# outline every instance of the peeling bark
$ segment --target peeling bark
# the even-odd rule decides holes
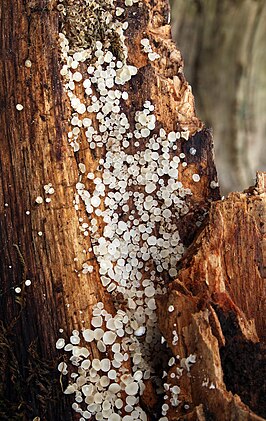
[[[173,354],[179,356],[176,367],[182,366],[182,359],[195,354],[196,360],[187,374],[185,367],[178,383],[183,393],[183,399],[189,406],[186,411],[183,406],[173,410],[170,419],[195,419],[197,411],[201,408],[201,419],[224,420],[262,420],[266,413],[265,397],[265,291],[264,287],[265,275],[265,174],[258,173],[257,183],[255,187],[243,193],[233,193],[226,199],[212,204],[206,225],[188,250],[181,262],[177,280],[169,285],[168,294],[159,300],[159,321],[161,329]],[[173,343],[173,331],[178,331],[179,340],[174,347]],[[173,306],[175,311],[169,312],[169,306]]]

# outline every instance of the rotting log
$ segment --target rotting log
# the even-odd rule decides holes
[[[261,420],[266,416],[265,395],[265,312],[266,308],[265,279],[265,219],[266,199],[265,180],[266,174],[258,173],[256,186],[243,193],[231,193],[228,198],[212,204],[206,225],[193,243],[180,263],[180,268],[177,279],[169,285],[168,293],[159,300],[159,323],[173,354],[179,356],[175,366],[171,368],[169,375],[176,367],[183,370],[177,383],[181,389],[182,398],[188,407],[181,406],[172,410],[170,420],[210,419],[219,421],[236,420]],[[174,331],[178,332],[179,340],[173,343]],[[186,359],[189,355],[196,356],[192,364]],[[168,317],[164,316],[168,310]]]
[[[169,8],[167,2],[147,0],[126,6],[122,0],[113,5],[112,1],[85,2],[66,0],[58,3],[56,1],[1,1],[1,364],[0,419],[79,420],[79,397],[72,411],[73,395],[62,393],[93,383],[84,367],[93,362],[94,369],[101,374],[102,389],[98,385],[97,406],[107,381],[114,380],[121,386],[122,408],[118,405],[111,415],[116,420],[133,410],[124,404],[133,387],[141,390],[133,404],[141,419],[160,419],[162,392],[159,378],[170,352],[159,340],[162,338],[156,322],[155,305],[150,296],[163,292],[171,278],[176,276],[176,263],[186,247],[190,246],[210,207],[210,202],[220,197],[212,155],[212,135],[195,116],[194,101],[190,87],[184,78],[182,59],[170,37]],[[117,347],[123,344],[123,360],[108,380],[97,366],[104,359],[105,368],[114,357],[110,347],[114,335],[107,328],[108,317],[121,326],[121,320],[114,319],[123,313],[124,330],[120,326],[119,337],[115,334]],[[108,277],[118,274],[125,262],[118,261],[130,243],[135,244],[134,256],[126,255],[126,263],[131,265],[130,280],[125,285],[115,276],[114,289],[108,286],[104,265],[109,265]],[[163,155],[165,170],[159,172],[153,183],[131,173],[133,157],[140,159],[134,171],[144,174],[149,167],[151,137],[156,145],[152,161],[157,169]],[[115,211],[123,230],[134,232],[129,243],[122,242],[117,253],[105,232],[111,230]],[[116,74],[109,80],[106,92],[99,77],[99,50],[108,55],[102,64],[107,67],[111,56]],[[98,113],[99,97],[106,97],[110,91],[117,91],[115,103],[107,111],[112,120],[106,120]],[[104,308],[104,332],[109,334],[105,344],[96,341],[95,325],[101,325],[99,318],[92,321],[93,311],[100,312]],[[140,196],[147,200],[143,222],[149,221],[148,237],[137,239],[141,235],[137,228],[143,211],[141,203],[135,201]],[[172,264],[169,266],[166,253],[150,245],[174,237],[175,243],[171,250]],[[83,366],[88,378],[77,386],[70,374],[77,374],[77,366],[90,354],[89,361]],[[166,203],[162,196],[162,185],[167,186],[170,179],[176,182],[172,199]],[[135,121],[144,118],[143,107],[148,100],[149,135]],[[70,340],[79,357],[69,360],[70,355],[61,345]],[[116,132],[109,127],[122,112],[123,128]],[[139,368],[134,349],[142,347],[146,351],[141,357],[145,368]],[[119,181],[128,181],[122,193],[129,193],[122,207]],[[126,382],[136,370],[140,372],[127,392]],[[144,321],[137,321],[135,307],[140,313],[146,310]],[[142,39],[148,39],[152,55],[145,51]],[[115,240],[121,242],[121,229],[113,233]],[[103,183],[107,176],[116,178],[116,183]],[[115,155],[117,160],[109,165],[106,158]],[[114,164],[122,158],[122,165],[118,172]],[[89,409],[92,420],[99,407]],[[99,247],[103,242],[109,247],[108,253]],[[136,258],[143,263],[135,273]],[[148,211],[156,207],[155,220]],[[156,200],[157,204],[150,207],[149,200]],[[165,217],[158,217],[166,209]],[[134,345],[130,350],[126,341]]]

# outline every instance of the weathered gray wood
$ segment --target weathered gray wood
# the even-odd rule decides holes
[[[265,74],[266,58],[263,52],[266,41],[266,32],[264,23],[266,18],[266,6],[264,0],[255,1],[251,0],[236,1],[226,0],[206,0],[202,1],[192,0],[172,0],[172,11],[173,36],[184,57],[186,77],[192,86],[196,99],[196,107],[199,115],[207,125],[213,129],[215,134],[215,142],[216,160],[221,187],[224,193],[232,191],[239,191],[254,183],[256,170],[266,170],[265,145],[266,123],[265,113],[266,95],[266,78]]]

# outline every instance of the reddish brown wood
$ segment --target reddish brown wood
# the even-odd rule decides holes
[[[233,193],[226,199],[212,204],[207,224],[189,249],[181,264],[178,279],[169,285],[168,295],[160,300],[159,314],[161,330],[165,336],[173,354],[185,358],[192,354],[196,354],[196,362],[191,369],[191,376],[183,375],[180,380],[183,397],[190,405],[188,412],[181,408],[172,411],[170,420],[193,419],[201,407],[202,419],[225,420],[262,420],[266,413],[265,402],[265,303],[265,197],[265,174],[258,173],[256,186],[243,193]],[[172,343],[172,330],[179,332],[179,340],[175,347]],[[170,314],[168,309],[171,304],[176,309]]]
[[[92,251],[84,255],[83,250],[90,247],[90,238],[82,235],[79,229],[78,217],[87,218],[83,206],[77,212],[72,205],[78,174],[78,161],[95,171],[102,154],[89,151],[84,138],[79,152],[76,157],[67,140],[70,105],[63,87],[58,39],[59,28],[71,22],[63,22],[56,8],[56,2],[43,0],[26,2],[4,0],[0,6],[2,23],[0,38],[2,44],[0,69],[2,80],[0,88],[1,106],[0,192],[1,302],[1,356],[0,419],[18,418],[26,420],[39,417],[43,420],[75,420],[71,407],[72,400],[63,396],[56,365],[65,356],[54,349],[60,327],[68,337],[73,328],[81,329],[83,325],[90,326],[92,306],[100,300],[112,314],[115,306],[123,306],[123,302],[105,291],[100,281],[97,262]],[[181,131],[189,128],[190,138],[179,142],[176,154],[183,152],[188,156],[188,165],[181,172],[180,179],[185,187],[190,188],[193,194],[186,202],[188,212],[176,221],[182,241],[187,247],[191,244],[210,207],[210,202],[219,198],[218,188],[211,188],[211,182],[216,182],[216,174],[212,153],[212,136],[195,115],[194,100],[189,86],[184,77],[182,57],[171,40],[168,19],[169,7],[163,0],[146,0],[141,4],[128,9],[126,17],[130,27],[126,33],[126,42],[129,52],[129,62],[140,68],[138,74],[126,87],[129,97],[124,110],[133,128],[134,114],[148,98],[156,105],[157,131],[163,126],[168,132],[178,127]],[[169,294],[165,299],[168,303],[177,298],[184,317],[179,327],[185,330],[186,346],[189,350],[196,335],[202,348],[218,365],[213,365],[211,359],[205,373],[217,375],[224,391],[217,341],[226,348],[227,340],[217,307],[219,303],[223,315],[233,310],[238,316],[235,322],[241,339],[247,343],[256,344],[262,331],[262,320],[259,310],[254,313],[255,293],[251,296],[249,305],[240,293],[245,287],[244,269],[240,265],[234,266],[234,249],[239,259],[251,255],[264,261],[259,253],[261,234],[254,220],[261,211],[262,201],[262,181],[257,196],[237,195],[217,204],[218,213],[213,216],[212,227],[196,271],[187,283],[192,260],[200,253],[200,236],[183,262],[179,278],[169,286]],[[230,223],[243,219],[243,227],[255,236],[254,248],[242,250],[242,246],[228,249],[227,261],[231,271],[236,270],[242,281],[241,287],[230,284],[230,277],[226,278],[226,291],[220,289],[221,282],[211,276],[207,287],[200,281],[202,274],[223,270],[223,277],[227,275],[222,257],[217,269],[211,258],[208,267],[209,248],[216,237],[216,258],[222,248],[223,228],[219,215],[222,211],[228,214]],[[198,395],[187,379],[182,386],[182,399],[191,399],[194,408],[186,419],[204,419],[205,407],[209,395]],[[151,384],[147,382],[141,404],[152,421],[158,401]],[[149,35],[155,49],[161,56],[160,62],[149,63],[139,46],[144,33]],[[50,204],[36,205],[35,198],[43,193],[43,185],[50,183],[55,187],[55,193]],[[175,313],[160,322],[163,334],[171,346],[172,324]],[[251,265],[249,275],[254,292],[260,293],[260,276]],[[13,289],[29,278],[33,285],[24,291],[19,303]],[[248,410],[238,400],[226,394],[229,412],[232,405],[241,414]],[[81,273],[84,256],[92,263],[95,270],[89,277]],[[229,211],[235,202],[239,208],[239,213],[232,222]],[[191,182],[193,173],[200,174],[200,183]],[[227,241],[235,241],[230,224]],[[245,231],[237,231],[241,241],[246,240]],[[165,303],[160,306],[161,315],[167,314]],[[32,68],[25,67],[25,59],[31,59]],[[196,157],[188,154],[191,147],[197,150]],[[169,419],[179,419],[175,408]],[[21,112],[16,109],[18,102],[25,106]],[[257,333],[253,324],[248,321],[255,316]],[[99,355],[94,344],[91,350],[93,355]],[[170,281],[165,273],[161,282]],[[220,402],[224,405],[224,395],[219,395]],[[208,345],[217,350],[215,356]],[[244,199],[246,208],[240,205]]]

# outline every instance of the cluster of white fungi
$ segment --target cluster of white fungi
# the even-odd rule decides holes
[[[106,290],[113,295],[117,314],[109,314],[101,301],[94,307],[90,327],[80,331],[74,330],[68,342],[62,337],[56,342],[56,348],[66,352],[69,360],[59,363],[58,369],[64,375],[69,375],[69,383],[64,393],[74,395],[73,409],[80,414],[80,421],[94,417],[98,420],[120,421],[147,420],[146,414],[139,403],[145,388],[145,380],[151,379],[155,382],[158,392],[165,396],[160,421],[166,421],[169,405],[176,406],[180,403],[178,381],[184,370],[189,370],[189,364],[195,362],[195,356],[189,356],[172,376],[177,385],[170,385],[154,377],[154,355],[161,349],[163,341],[157,327],[156,305],[155,296],[165,292],[163,278],[166,273],[172,277],[177,275],[176,265],[185,250],[177,229],[176,220],[189,211],[184,198],[192,194],[190,190],[185,188],[179,180],[179,167],[187,165],[184,154],[176,154],[176,143],[182,138],[187,139],[189,134],[186,130],[166,132],[163,128],[159,129],[154,106],[148,97],[141,108],[135,111],[134,122],[130,120],[123,110],[130,97],[128,82],[138,74],[138,68],[128,63],[125,39],[128,23],[121,19],[126,9],[113,7],[113,13],[106,11],[106,23],[120,38],[124,59],[116,57],[108,44],[96,39],[92,47],[70,52],[68,34],[63,31],[59,36],[62,58],[61,73],[72,110],[68,139],[75,152],[79,151],[82,137],[86,139],[92,151],[102,149],[101,157],[96,173],[80,161],[74,206],[77,210],[81,201],[85,205],[88,222],[82,223],[80,228],[83,234],[93,239],[93,251],[97,259],[101,281]],[[147,35],[141,42],[141,48],[151,61],[158,60],[160,56],[152,51]],[[90,278],[94,266],[83,263],[83,273]],[[96,359],[92,354],[90,347],[93,342],[99,351]],[[118,293],[123,299],[123,309],[115,299]],[[125,0],[125,8],[133,6],[136,1]],[[171,356],[167,366],[176,364],[177,358]],[[174,332],[173,341],[178,342],[178,332]],[[99,220],[103,222],[104,229],[99,231]],[[193,175],[193,181],[199,181],[199,175]]]

